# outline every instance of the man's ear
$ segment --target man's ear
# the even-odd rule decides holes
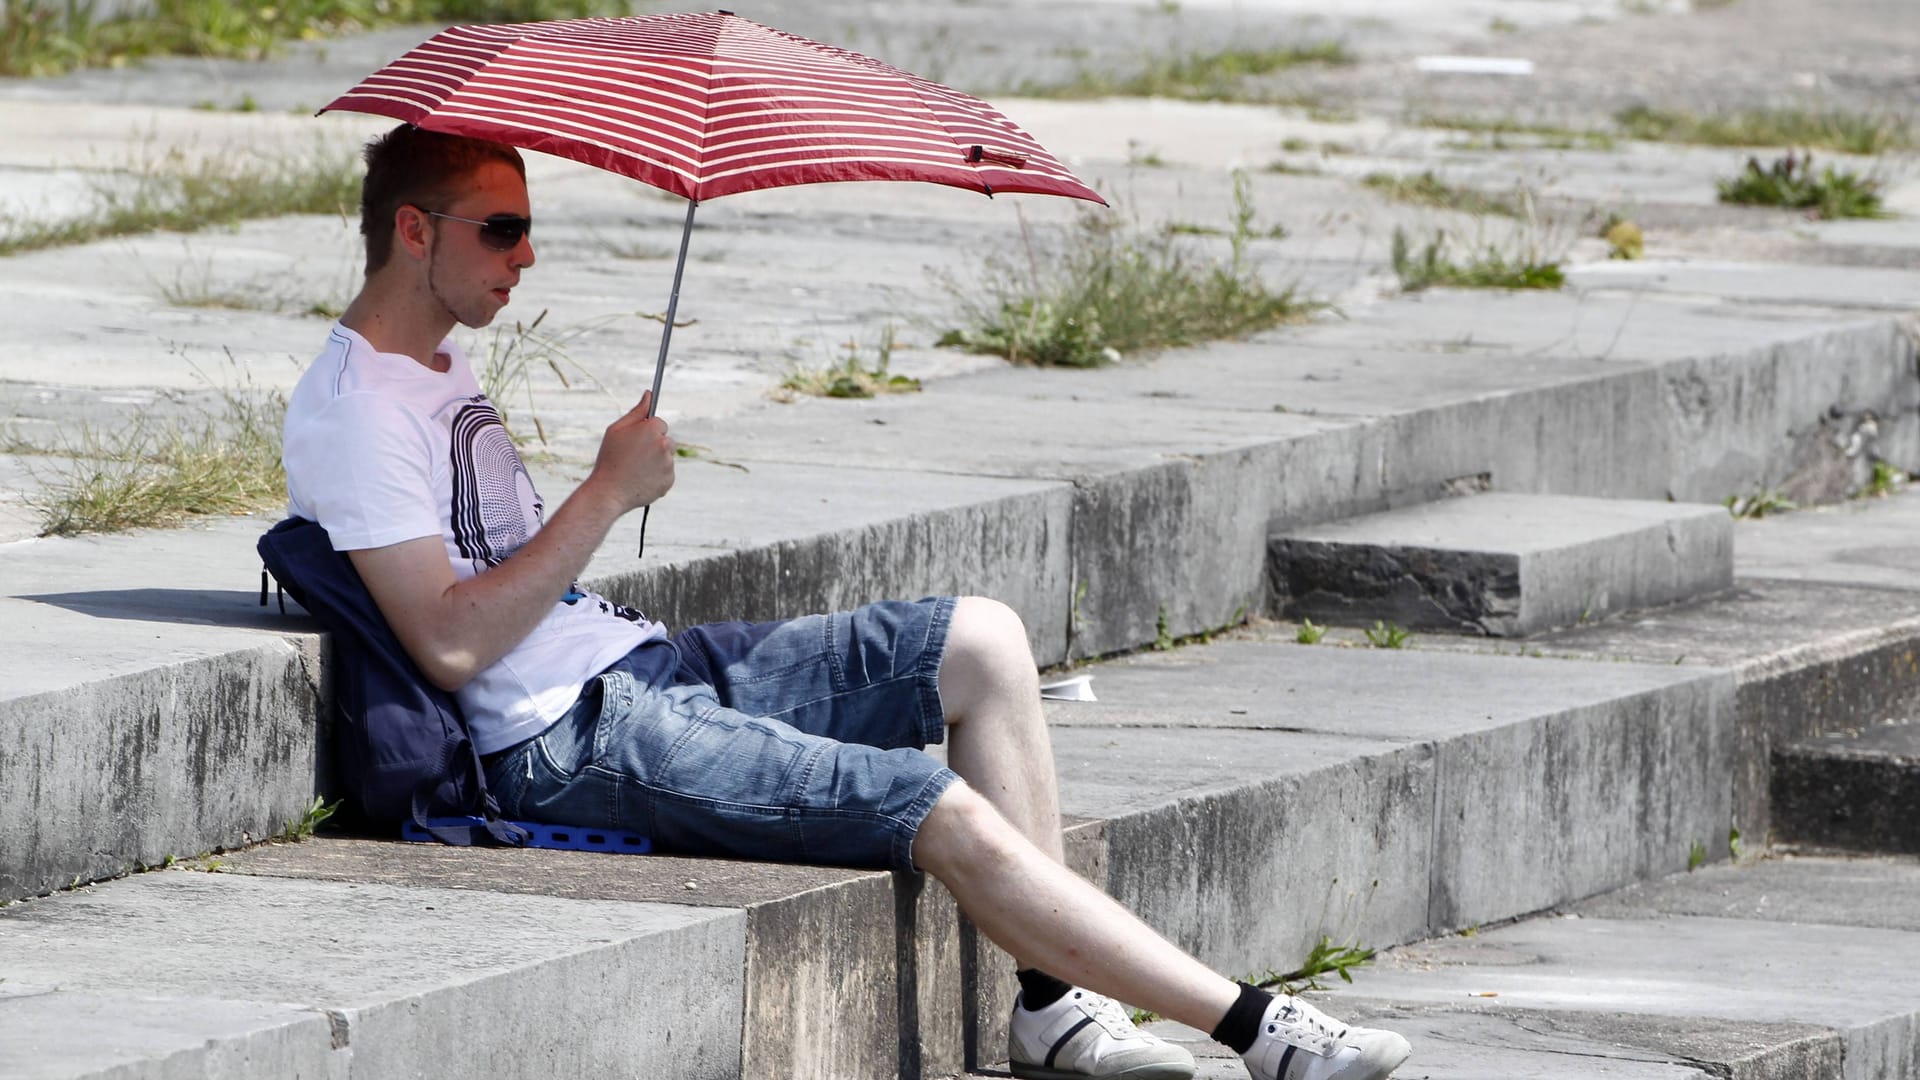
[[[431,231],[429,217],[425,211],[411,205],[404,204],[396,208],[393,235],[395,244],[416,260],[425,260]]]

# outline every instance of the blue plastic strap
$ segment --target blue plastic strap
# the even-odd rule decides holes
[[[525,832],[526,837],[521,846],[556,849],[643,854],[652,851],[650,839],[621,830],[594,829],[534,822],[511,821],[502,818],[492,821],[476,816],[434,817],[402,823],[402,839],[416,842],[461,842],[447,840],[443,834],[465,835],[469,844],[477,832],[491,832],[494,824]]]

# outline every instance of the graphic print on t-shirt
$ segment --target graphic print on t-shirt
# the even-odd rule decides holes
[[[463,556],[489,566],[497,565],[524,544],[543,521],[543,505],[502,421],[483,394],[460,406],[450,425],[452,478],[451,525],[458,552]]]

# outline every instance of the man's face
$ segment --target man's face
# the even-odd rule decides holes
[[[427,288],[457,322],[471,328],[485,327],[507,304],[523,270],[535,262],[529,234],[508,251],[495,250],[483,240],[479,225],[442,217],[428,218],[431,237],[427,271]],[[454,188],[456,194],[447,205],[428,208],[443,214],[480,221],[497,214],[531,217],[525,181],[505,162],[489,162],[460,181]]]

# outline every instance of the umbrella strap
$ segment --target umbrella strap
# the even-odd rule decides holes
[[[669,300],[663,323],[662,337],[649,399],[649,417],[657,413],[667,355],[676,315],[682,280],[697,200],[689,199]],[[647,524],[651,507],[644,507],[640,536],[636,558],[643,557]]]

